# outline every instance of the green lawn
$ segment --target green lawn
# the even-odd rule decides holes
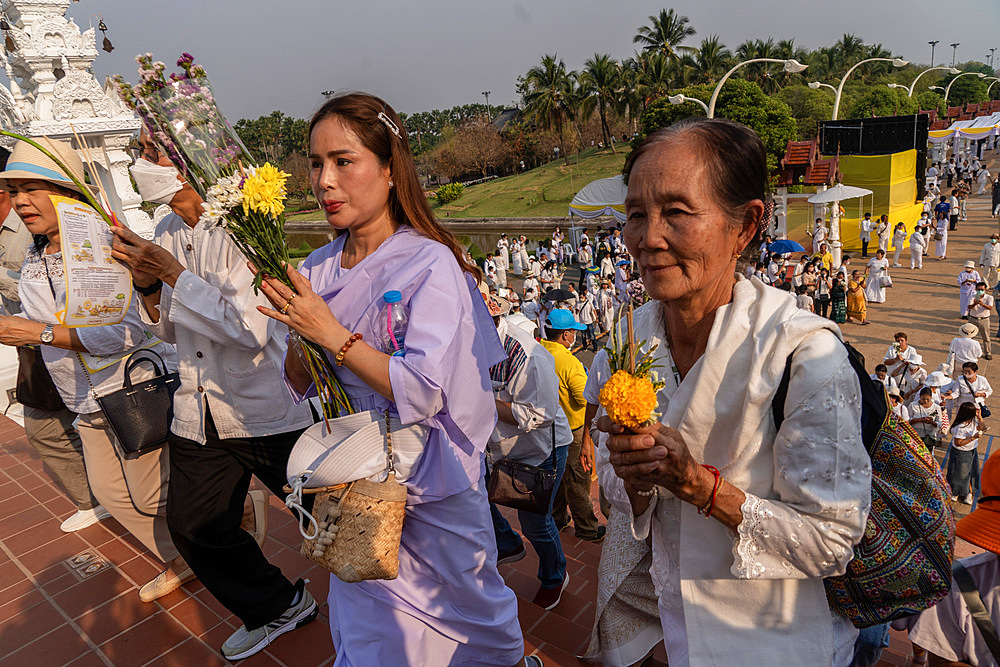
[[[515,176],[506,177],[467,187],[459,199],[445,206],[440,206],[431,199],[432,208],[438,217],[472,218],[483,217],[547,217],[568,215],[568,206],[576,192],[591,181],[620,174],[627,151],[626,147],[615,154],[594,148],[570,157],[568,165],[562,160],[554,161]],[[321,211],[287,214],[286,221],[311,221],[324,219]]]
[[[590,149],[575,156],[571,156],[568,165],[561,159],[517,175],[493,180],[466,188],[461,198],[447,205],[439,206],[432,201],[432,208],[439,217],[544,217],[568,215],[568,206],[576,192],[591,181],[621,173],[626,153],[620,149],[615,155],[606,150]]]

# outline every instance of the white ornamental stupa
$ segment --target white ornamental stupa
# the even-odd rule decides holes
[[[131,163],[127,148],[141,123],[122,102],[112,86],[99,84],[93,73],[93,64],[98,55],[94,27],[84,32],[64,14],[73,0],[0,0],[0,8],[6,21],[0,39],[0,62],[9,80],[9,88],[0,84],[0,128],[31,137],[42,135],[72,143],[80,151],[74,132],[82,139],[98,173],[92,175],[100,180],[111,201],[112,208],[129,227],[146,238],[152,238],[153,222],[139,207],[141,199],[132,186],[128,169]],[[0,344],[0,411],[21,423],[22,417],[20,404],[8,405],[9,393],[16,381],[17,359],[15,348]],[[0,136],[0,145],[8,150],[13,147],[14,140]]]
[[[71,143],[80,150],[74,131],[87,146],[87,151],[114,209],[135,232],[149,239],[153,235],[153,220],[140,209],[141,199],[132,186],[128,170],[131,160],[127,150],[141,123],[122,102],[109,80],[102,86],[94,77],[93,64],[98,54],[94,27],[84,31],[64,15],[72,0],[0,0],[0,6],[9,26],[2,36],[7,46],[0,55],[0,60],[10,82],[9,88],[0,85],[0,127],[28,136],[46,136]],[[2,136],[0,144],[9,150],[14,141]]]

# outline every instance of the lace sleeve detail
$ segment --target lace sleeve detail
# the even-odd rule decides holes
[[[843,573],[853,554],[853,545],[861,538],[870,503],[870,460],[861,441],[858,380],[844,353],[836,360],[824,344],[797,350],[785,408],[785,418],[773,444],[774,469],[770,497],[758,497],[748,493],[741,509],[742,517],[733,546],[732,575],[742,578],[803,578],[835,576]]]
[[[761,499],[746,492],[744,502],[741,507],[741,512],[743,519],[737,528],[738,539],[734,544],[734,564],[732,570],[733,574],[742,579],[758,578],[763,574],[764,566],[753,557],[761,551],[761,546],[756,543],[758,527],[761,522],[760,517]]]

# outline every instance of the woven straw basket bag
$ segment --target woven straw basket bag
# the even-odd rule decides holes
[[[388,477],[382,482],[359,479],[346,484],[309,489],[285,487],[292,493],[286,501],[289,507],[303,514],[303,519],[314,524],[315,530],[309,531],[300,526],[304,539],[301,549],[302,555],[320,565],[347,583],[381,579],[390,580],[398,577],[399,563],[398,556],[405,513],[406,487],[397,481],[392,461],[392,438],[389,428],[389,418],[386,414],[386,440],[388,459]],[[310,517],[295,499],[296,494],[317,494]]]

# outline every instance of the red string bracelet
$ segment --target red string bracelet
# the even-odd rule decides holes
[[[714,477],[714,484],[710,500],[702,507],[698,509],[699,514],[704,514],[705,518],[709,518],[713,512],[718,492],[721,486],[723,480],[720,472],[716,467],[703,464],[703,467],[711,472]]]

